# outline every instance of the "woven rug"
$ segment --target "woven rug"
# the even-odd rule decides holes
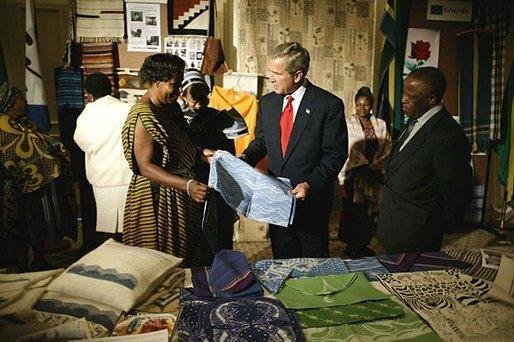
[[[108,76],[113,87],[113,94],[117,94],[118,85],[116,68],[119,63],[116,51],[116,47],[114,43],[82,43],[82,62],[84,78],[96,72],[100,72]]]
[[[168,0],[168,22],[172,22],[168,29],[169,34],[191,34],[207,36],[209,32],[209,24],[210,20],[209,7],[209,0],[174,0],[172,1]]]
[[[76,38],[78,42],[117,42],[123,40],[125,27],[123,5],[123,0],[77,0],[76,13]]]

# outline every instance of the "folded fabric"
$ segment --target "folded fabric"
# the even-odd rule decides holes
[[[383,285],[393,292],[418,314],[427,321],[443,340],[455,341],[466,340],[487,340],[496,341],[512,339],[512,329],[514,325],[514,306],[502,303],[492,303],[487,300],[487,294],[490,288],[490,284],[483,280],[474,278],[454,270],[444,270],[390,274],[386,275],[380,275],[379,278]]]
[[[398,341],[403,340],[428,342],[429,341],[442,341],[428,325],[409,309],[399,302],[393,295],[390,299],[403,306],[404,315],[391,319],[384,319],[368,322],[356,323],[325,327],[308,328],[303,330],[307,340],[315,342],[336,341]]]
[[[172,314],[139,313],[135,315],[130,315],[124,312],[121,316],[111,336],[117,336],[138,335],[161,330],[168,330],[168,339],[170,339],[177,320],[176,315]]]
[[[271,298],[260,297],[258,298],[246,298],[235,300],[225,300],[212,302],[200,308],[198,312],[198,321],[203,330],[201,336],[210,341],[219,341],[223,340],[234,341],[305,341],[304,337],[297,319],[293,311],[285,308],[281,302]]]
[[[225,249],[216,254],[212,263],[211,272],[210,284],[216,291],[218,293],[224,292],[230,294],[234,294],[245,289],[251,284],[256,282],[255,277],[249,265],[244,253]]]
[[[344,261],[348,268],[350,272],[363,272],[369,281],[374,281],[378,280],[377,275],[380,274],[386,274],[390,272],[380,263],[376,257],[364,257],[366,258],[354,259],[349,259]]]
[[[368,301],[341,306],[325,308],[305,309],[296,310],[297,315],[303,328],[329,326],[377,320],[377,319],[392,318],[404,315],[403,306],[400,304],[390,299],[383,299],[385,300]]]
[[[152,312],[151,309],[152,306],[173,294],[178,298],[178,291],[177,291],[179,287],[184,287],[185,271],[181,268],[177,268],[156,288],[133,309],[137,311]]]
[[[331,275],[348,273],[348,268],[342,259],[338,258],[294,258],[290,259],[281,259],[273,260],[267,259],[258,261],[253,265],[253,269],[259,280],[270,292],[274,294],[280,291],[288,278],[295,278],[309,276],[314,276]]]
[[[290,181],[286,179],[282,178],[271,177],[256,170],[245,162],[225,151],[218,150],[214,155],[210,165],[209,186],[220,192],[222,196],[231,208],[247,217],[251,218],[255,220],[286,227],[293,222],[296,202],[296,198],[288,193],[292,188]]]
[[[65,270],[63,269],[57,269],[48,271],[13,274],[0,274],[0,316],[25,312],[31,309],[32,307],[44,293],[49,283],[57,276]]]
[[[501,302],[480,302],[471,305],[441,308],[428,310],[420,309],[416,311],[432,328],[443,341],[512,341],[512,336],[514,324],[514,306]]]
[[[223,118],[219,121],[224,123],[221,131],[225,134],[226,138],[231,140],[245,136],[249,134],[248,127],[242,116],[234,107],[228,110],[221,110],[219,116]]]
[[[29,312],[21,314],[11,315],[0,318],[0,335],[3,341],[39,341],[43,340],[48,341],[51,335],[41,336],[35,339],[35,334],[48,332],[48,329],[67,327],[72,326],[79,322],[83,332],[90,338],[94,338],[108,335],[108,330],[104,327],[95,323],[73,317],[42,312],[35,310],[30,310]]]
[[[263,296],[263,290],[256,278],[247,261],[245,254],[241,252],[230,250],[223,250],[216,254],[211,267],[195,267],[191,269],[192,277],[192,282],[197,296],[209,298],[240,298],[250,296]]]
[[[388,296],[374,288],[362,273],[350,273],[348,274],[323,276],[292,279],[287,280],[282,291],[274,295],[281,300],[287,308],[299,309],[318,308],[322,308],[346,305],[372,300],[380,300],[388,298]]]
[[[486,302],[485,296],[490,288],[490,284],[486,281],[469,276],[460,272],[459,270],[452,269],[450,270],[443,270],[401,273],[392,273],[378,276],[380,281],[390,292],[395,294],[410,307],[415,310],[420,309],[430,310],[465,305],[473,305],[479,302]]]
[[[482,266],[482,257],[480,251],[473,250],[459,249],[454,249],[446,251],[449,256],[457,260],[460,260],[468,263],[470,266],[466,268],[461,270],[461,272],[476,278],[478,278],[490,281],[494,281],[498,270],[490,268],[486,268]]]
[[[380,262],[391,272],[425,271],[432,270],[457,268],[460,269],[466,268],[470,266],[470,264],[453,258],[441,251],[436,252],[418,253],[405,253],[380,256],[377,257]]]
[[[209,280],[211,278],[211,274],[210,267],[196,267],[192,269],[192,281],[194,289],[195,295],[202,298],[210,298],[208,299],[223,298],[227,299],[234,298],[242,298],[247,297],[262,296],[264,293],[261,285],[257,282],[252,283],[249,287],[239,292],[231,294],[226,292],[221,291],[217,291],[210,285]]]
[[[108,305],[127,312],[131,310],[135,305],[145,298],[181,263],[182,259],[159,251],[143,248],[127,246],[110,239],[96,249],[84,256],[70,267],[49,285],[49,290],[76,297],[87,299]]]
[[[511,258],[504,254],[503,254],[501,258],[497,275],[491,289],[488,294],[491,297],[514,305],[514,259]]]
[[[482,257],[482,266],[488,268],[498,269],[503,255],[505,255],[511,258],[514,258],[514,246],[503,246],[492,246],[485,248],[481,248],[480,250]]]

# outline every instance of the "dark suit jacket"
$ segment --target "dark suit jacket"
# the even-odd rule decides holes
[[[435,251],[440,249],[444,232],[453,229],[462,219],[471,199],[473,183],[470,162],[470,145],[459,125],[444,108],[424,124],[398,154],[396,145],[393,149],[387,169],[386,182],[378,219],[378,237],[388,253]]]
[[[268,93],[261,98],[258,113],[254,139],[243,153],[248,157],[250,165],[254,165],[267,154],[268,160],[268,171],[270,175],[284,177],[290,179],[293,187],[302,182],[307,182],[310,186],[310,192],[304,201],[298,201],[293,226],[298,232],[307,232],[313,234],[327,234],[328,222],[332,204],[333,188],[333,183],[347,157],[347,131],[344,116],[344,105],[342,100],[328,92],[307,82],[306,91],[303,97],[296,115],[288,147],[283,159],[280,144],[280,129],[279,122],[281,116],[284,96],[274,93]]]

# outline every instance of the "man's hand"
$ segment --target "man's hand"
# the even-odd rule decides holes
[[[299,183],[295,188],[291,190],[291,194],[295,196],[297,199],[304,200],[307,196],[310,190],[310,187],[308,183],[306,182],[301,182],[303,183]]]

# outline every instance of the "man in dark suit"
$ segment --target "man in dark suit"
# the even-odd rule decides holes
[[[472,196],[472,172],[470,164],[470,145],[461,128],[441,103],[446,87],[445,75],[439,69],[432,67],[425,67],[414,70],[404,81],[402,104],[403,111],[409,118],[407,126],[394,145],[387,169],[386,182],[378,219],[378,237],[388,253],[436,251],[440,249],[444,233],[453,229],[461,222]]]
[[[290,178],[293,188],[292,193],[298,200],[293,224],[288,227],[270,225],[270,236],[274,259],[298,257],[329,257],[328,223],[332,205],[333,183],[347,156],[347,134],[343,101],[334,95],[310,83],[306,78],[310,60],[309,53],[298,42],[289,42],[278,45],[269,55],[268,67],[274,92],[265,95],[260,100],[254,139],[240,157],[253,165],[267,155],[268,159],[268,171],[271,176]]]

